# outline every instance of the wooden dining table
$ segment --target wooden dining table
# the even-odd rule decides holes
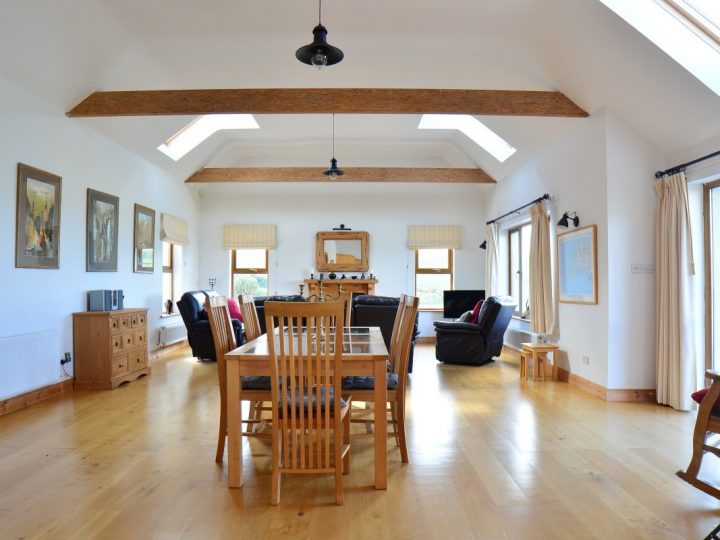
[[[381,405],[387,401],[387,370],[386,363],[388,353],[379,327],[344,327],[343,331],[342,376],[371,375],[375,377],[374,394],[375,402],[374,417],[375,489],[387,489],[387,418],[386,407]],[[242,487],[242,462],[241,417],[238,403],[242,396],[240,376],[270,376],[270,358],[268,346],[268,334],[264,334],[242,345],[225,354],[227,371],[228,451],[228,485],[232,488]],[[271,335],[277,341],[279,337],[276,330]]]

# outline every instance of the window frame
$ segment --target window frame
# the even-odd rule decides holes
[[[522,300],[523,296],[522,277],[522,270],[523,266],[522,255],[523,250],[522,231],[523,227],[530,227],[532,233],[532,228],[531,221],[525,221],[507,229],[507,239],[508,287],[508,295],[512,297],[513,285],[512,258],[512,234],[518,232],[518,255],[519,259],[518,263],[520,275],[519,286],[520,290],[518,292],[517,303],[513,312],[513,316],[525,320],[531,320],[531,315],[526,318],[522,318]],[[528,298],[529,296],[529,284],[528,286]]]
[[[454,249],[450,248],[447,248],[448,254],[448,268],[419,268],[419,251],[422,249],[445,249],[443,248],[417,248],[415,251],[415,294],[417,297],[417,278],[418,274],[429,274],[434,275],[449,274],[450,278],[450,290],[454,290]],[[419,310],[424,311],[441,311],[443,310],[442,306],[438,308],[434,307],[420,307]]]
[[[230,289],[230,296],[234,298],[234,288],[235,274],[245,274],[266,275],[268,283],[268,292],[269,290],[269,248],[236,248],[231,250],[230,267],[230,281],[229,285]],[[243,249],[251,249],[256,250],[261,249],[265,251],[265,264],[264,268],[241,268],[236,266],[236,251]]]
[[[169,266],[163,265],[162,266],[163,279],[166,273],[170,275],[170,295],[169,300],[174,300],[175,296],[174,291],[174,246],[173,242],[169,242],[162,240],[163,244],[169,244]],[[163,299],[163,313],[167,315],[173,314],[168,312],[165,303],[168,299]],[[162,244],[161,247],[162,250]]]

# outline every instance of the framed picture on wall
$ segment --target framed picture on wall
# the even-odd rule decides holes
[[[18,162],[17,177],[16,223],[16,252],[15,267],[20,268],[40,268],[55,269],[59,268],[60,215],[61,207],[61,177]]]
[[[111,195],[88,189],[87,200],[87,231],[86,254],[86,271],[91,272],[112,272],[117,271],[118,247],[119,198]]]
[[[597,264],[596,225],[591,225],[563,233],[558,235],[559,293],[559,301],[565,303],[597,304]]]
[[[134,204],[134,230],[133,271],[140,273],[154,273],[155,217],[155,211],[139,204]]]

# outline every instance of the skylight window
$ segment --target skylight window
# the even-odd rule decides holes
[[[417,129],[455,129],[460,131],[502,163],[513,154],[517,150],[473,116],[467,115],[435,114],[424,114],[421,119]]]
[[[176,162],[217,131],[235,129],[259,129],[259,125],[251,114],[216,114],[199,116],[167,140],[157,148]]]
[[[599,0],[661,49],[720,97],[720,34],[715,37],[712,33],[712,27],[717,28],[719,7],[717,0],[636,0],[631,2],[627,0]],[[706,28],[699,25],[700,18],[704,18],[710,26]],[[688,16],[692,11],[693,17]]]
[[[717,0],[666,0],[667,3],[678,10],[682,16],[688,19],[690,23],[697,26],[720,44],[720,2]]]

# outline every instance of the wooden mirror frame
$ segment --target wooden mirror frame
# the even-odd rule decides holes
[[[316,236],[316,269],[320,272],[366,272],[369,268],[369,236],[367,232],[355,231],[328,231],[324,232],[318,232]],[[331,241],[338,240],[346,241],[349,240],[360,240],[360,254],[361,262],[353,264],[343,263],[329,263],[325,261],[325,255],[324,244],[327,239]]]

